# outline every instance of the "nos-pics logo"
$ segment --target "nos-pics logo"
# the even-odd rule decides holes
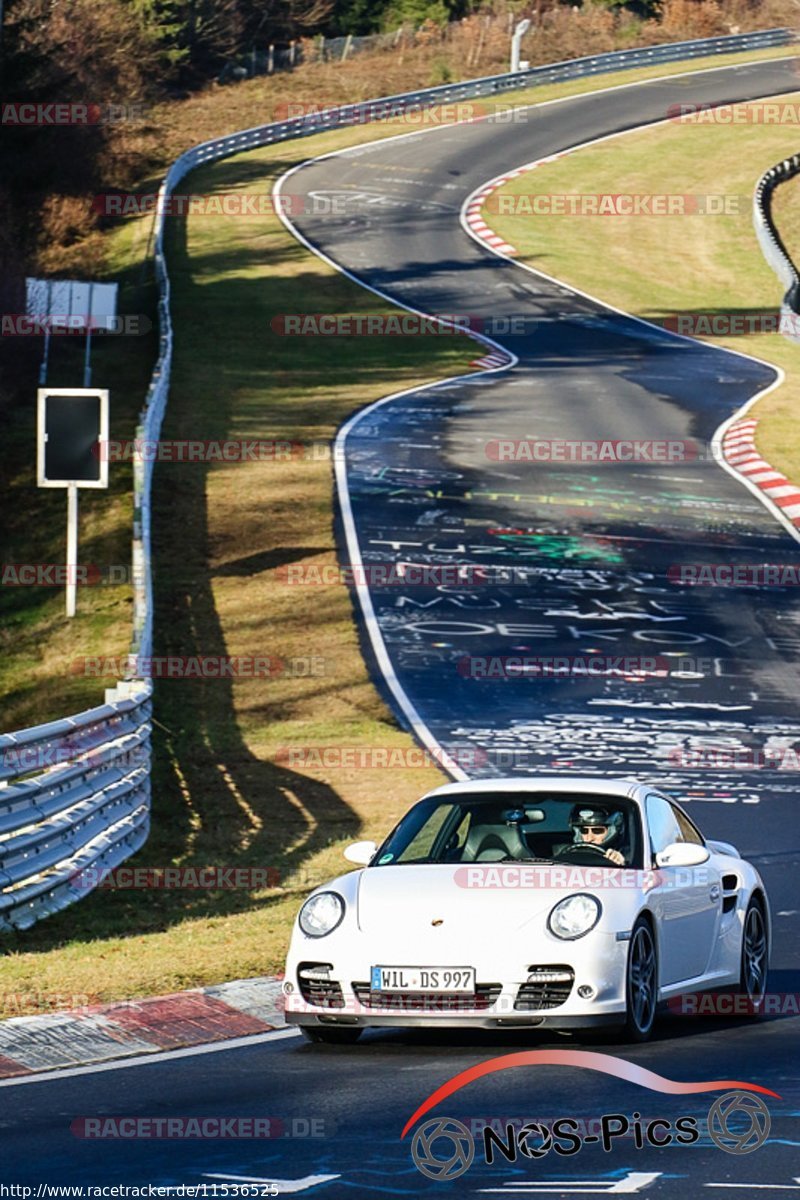
[[[462,1176],[474,1162],[476,1150],[474,1135],[463,1123],[453,1118],[441,1117],[427,1120],[416,1131],[411,1142],[411,1156],[418,1170],[427,1177],[439,1182],[447,1182]],[[771,1125],[769,1110],[761,1097],[748,1092],[732,1091],[717,1098],[709,1108],[706,1124],[708,1135],[714,1144],[725,1152],[736,1155],[748,1154],[759,1148],[767,1140]],[[519,1158],[534,1160],[544,1157],[551,1149],[563,1156],[576,1154],[586,1142],[599,1142],[600,1137],[593,1135],[584,1139],[573,1130],[580,1124],[569,1117],[555,1122],[553,1128],[533,1121],[517,1133],[511,1125],[507,1126],[505,1142],[488,1124],[483,1130],[483,1161],[489,1166],[500,1158],[515,1163]],[[634,1143],[637,1149],[670,1144],[663,1136],[672,1123],[663,1119],[648,1122],[644,1137],[634,1131]],[[620,1115],[602,1117],[603,1149],[610,1150],[613,1138],[628,1135],[630,1121]],[[676,1140],[688,1145],[700,1139],[696,1118],[682,1118],[674,1123],[675,1127],[694,1136],[679,1136]]]

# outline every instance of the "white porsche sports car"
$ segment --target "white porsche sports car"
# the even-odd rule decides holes
[[[364,841],[347,847],[345,858],[363,866],[314,891],[302,906],[293,932],[284,981],[286,1019],[314,1042],[353,1042],[367,1026],[579,1027],[605,1023],[620,1026],[630,1041],[649,1038],[658,1005],[685,994],[727,988],[747,997],[746,1011],[757,1015],[763,1002],[770,946],[770,914],[765,888],[757,871],[730,844],[706,840],[683,810],[671,799],[636,781],[539,777],[448,784],[426,795],[408,811],[380,847]]]

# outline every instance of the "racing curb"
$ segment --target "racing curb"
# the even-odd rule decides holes
[[[464,218],[467,224],[476,237],[486,242],[492,249],[510,257],[518,255],[518,250],[490,228],[484,219],[482,209],[488,197],[512,180],[529,173],[541,165],[548,164],[566,156],[568,151],[547,156],[532,163],[526,164],[507,173],[497,177],[473,194],[464,212]]]
[[[499,251],[509,256],[517,255],[517,250],[491,229],[484,220],[481,211],[486,198],[495,190],[511,179],[523,173],[523,169],[517,169],[495,181],[475,195],[466,209],[465,218],[468,224],[477,237],[484,241],[495,250]],[[470,366],[489,369],[507,365],[512,361],[510,354],[499,352],[494,352],[470,362]]]
[[[491,194],[511,180],[525,173],[529,168],[523,166],[495,179],[489,184],[473,195],[465,211],[465,220],[475,235],[494,249],[506,255],[513,256],[517,255],[517,250],[491,229],[485,221],[481,211],[486,200]]]
[[[26,1017],[16,1017],[0,1022],[0,1079],[39,1072],[92,1064],[257,1034],[284,1027],[281,977],[274,976],[253,978],[166,995]]]
[[[766,462],[756,450],[754,442],[757,419],[747,418],[734,422],[726,431],[722,440],[722,452],[726,462],[732,469],[750,484],[758,488],[763,494],[796,528],[800,529],[800,488]]]

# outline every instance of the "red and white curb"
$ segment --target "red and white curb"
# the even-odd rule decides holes
[[[518,255],[518,250],[499,235],[488,225],[484,219],[482,210],[488,197],[512,180],[528,173],[540,166],[564,157],[566,152],[560,152],[529,164],[524,165],[493,179],[477,192],[473,193],[464,211],[464,220],[476,237],[489,245],[492,249],[511,257]]]
[[[511,179],[523,173],[523,169],[518,169],[494,181],[472,197],[464,213],[464,219],[478,238],[485,242],[493,249],[510,256],[517,255],[517,250],[491,229],[484,220],[481,211],[486,198],[495,190]],[[471,361],[469,366],[487,369],[493,369],[510,364],[511,357],[498,352],[494,352]]]
[[[0,1023],[0,1079],[187,1047],[284,1028],[281,978],[259,977],[162,996],[27,1017],[14,1017]]]
[[[794,526],[800,529],[800,488],[764,460],[755,448],[754,440],[757,419],[748,418],[734,422],[727,430],[722,439],[722,453],[729,466],[752,485],[758,488],[781,512]]]
[[[475,235],[494,249],[510,256],[517,255],[517,250],[490,228],[483,218],[482,209],[487,198],[495,191],[512,179],[524,174],[525,168],[519,168],[494,180],[472,196],[464,214],[466,222]]]

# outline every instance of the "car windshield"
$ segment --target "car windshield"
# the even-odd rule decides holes
[[[441,797],[422,800],[407,813],[380,848],[372,863],[375,867],[406,864],[529,861],[562,862],[585,866],[642,868],[641,824],[635,804],[623,798],[580,794],[473,794],[458,797]]]

